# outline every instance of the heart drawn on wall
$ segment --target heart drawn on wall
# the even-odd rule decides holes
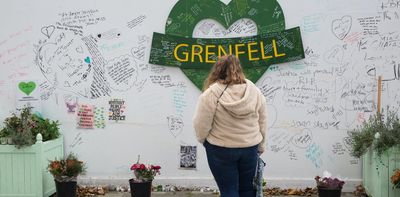
[[[344,16],[340,19],[336,19],[332,21],[332,31],[335,36],[339,39],[342,40],[347,36],[350,31],[352,24],[352,17],[350,16]]]
[[[18,84],[18,88],[24,93],[28,96],[36,89],[36,83],[32,81],[28,82],[21,82]]]
[[[50,38],[54,32],[55,28],[55,26],[51,25],[50,26],[46,26],[41,28],[41,33],[47,37],[48,38]]]

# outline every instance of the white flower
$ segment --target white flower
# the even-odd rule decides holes
[[[327,172],[329,171],[324,171],[323,173],[323,177],[331,177],[332,176],[331,173]]]
[[[380,133],[378,132],[374,135],[375,139],[381,138],[380,137]]]

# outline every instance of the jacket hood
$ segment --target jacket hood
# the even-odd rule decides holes
[[[222,97],[219,100],[219,104],[230,114],[235,117],[240,118],[245,118],[253,114],[256,110],[258,98],[257,93],[258,90],[255,85],[251,81],[246,79],[246,84],[239,84],[229,85],[225,91],[226,92],[223,92],[226,86],[226,85],[220,83],[216,83],[210,86],[211,91],[218,99],[223,91]]]

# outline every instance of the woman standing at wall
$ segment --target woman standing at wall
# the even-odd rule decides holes
[[[266,102],[265,98],[257,87],[249,80],[245,78],[238,58],[232,55],[228,55],[222,57],[216,62],[204,84],[203,92],[199,99],[193,121],[194,127],[198,141],[205,146],[209,166],[221,193],[221,197],[254,197],[256,194],[252,183],[256,168],[258,155],[264,152],[265,148],[266,128]]]

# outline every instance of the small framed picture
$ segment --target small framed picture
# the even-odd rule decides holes
[[[180,148],[180,168],[187,169],[196,169],[197,157],[197,146],[185,146],[181,145]]]

